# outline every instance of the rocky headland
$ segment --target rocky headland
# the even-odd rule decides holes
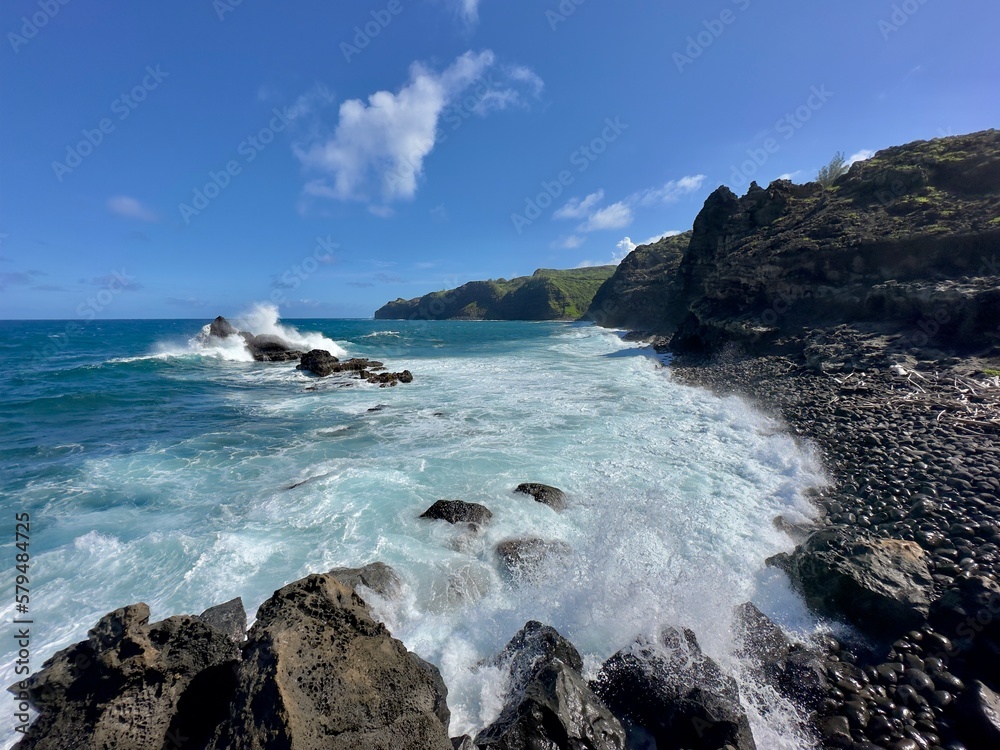
[[[431,293],[411,300],[396,299],[375,311],[375,319],[443,320],[577,320],[589,308],[597,290],[614,273],[614,265],[566,270],[538,269],[533,275],[506,280],[473,281],[454,289]]]

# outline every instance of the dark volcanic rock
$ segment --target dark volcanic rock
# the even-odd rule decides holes
[[[300,363],[296,369],[309,371],[319,376],[324,377],[340,371],[337,367],[339,363],[339,359],[333,356],[327,351],[314,349],[302,355]]]
[[[402,591],[402,581],[393,568],[383,562],[374,562],[360,568],[337,568],[330,570],[328,574],[335,577],[342,583],[353,588],[362,585],[370,589],[381,596],[390,599],[398,598]]]
[[[196,617],[200,620],[213,627],[231,638],[234,642],[239,643],[244,640],[247,628],[247,615],[241,598],[237,597],[227,602],[209,608]]]
[[[261,748],[294,748],[298,750],[453,750],[447,731],[447,715],[441,715],[445,697],[435,669],[412,654],[370,615],[363,601],[348,587],[330,575],[311,575],[279,590],[259,608],[238,668],[238,685],[229,718],[220,728],[210,747],[220,750],[257,750]]]
[[[962,733],[971,747],[992,748],[1000,747],[1000,696],[978,680],[965,693],[959,707],[963,720]]]
[[[543,750],[625,750],[625,733],[617,719],[598,700],[580,674],[582,660],[575,648],[552,628],[532,620],[516,635],[497,658],[497,662],[509,662],[511,675],[505,707],[496,721],[477,735],[475,743],[478,747],[499,750],[519,750],[529,748]]]
[[[530,495],[538,502],[547,505],[557,511],[564,510],[567,504],[565,493],[559,489],[545,484],[537,483],[522,483],[516,487],[515,492]]]
[[[230,324],[228,320],[222,316],[218,316],[210,325],[209,334],[220,338],[225,338],[231,335],[238,334],[238,330]]]
[[[927,564],[927,555],[915,542],[876,538],[858,531],[832,528],[815,532],[790,555],[780,554],[768,561],[784,570],[810,606],[820,613],[833,617],[845,617],[867,633],[892,636],[923,624],[927,620],[933,583]]]
[[[67,748],[133,750],[182,746],[201,747],[225,711],[234,686],[234,667],[239,654],[236,646],[228,636],[195,617],[180,616],[149,625],[149,608],[144,604],[135,604],[105,615],[90,632],[87,640],[59,652],[25,682],[30,703],[41,713],[17,747],[23,750],[63,750]]]
[[[298,361],[304,354],[300,351],[295,349],[287,342],[277,336],[265,334],[255,336],[246,332],[241,333],[245,340],[247,348],[256,361],[271,362]]]
[[[492,519],[492,512],[484,505],[457,500],[438,500],[419,517],[435,520],[444,520],[451,524],[462,523],[468,523],[478,526],[485,525]]]
[[[653,737],[659,748],[686,748],[690,750],[717,750],[726,746],[742,750],[755,750],[756,746],[734,680],[723,673],[716,663],[702,653],[693,632],[664,627],[657,643],[640,642],[615,654],[605,663],[592,687],[597,695],[627,727],[636,725]]]

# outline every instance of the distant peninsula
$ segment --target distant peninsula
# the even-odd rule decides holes
[[[538,269],[532,275],[507,280],[503,279],[469,282],[455,289],[435,292],[409,300],[400,298],[383,306],[375,312],[374,319],[467,320],[508,320],[541,321],[578,320],[588,310],[598,290],[614,273],[616,266],[608,265],[564,270]]]

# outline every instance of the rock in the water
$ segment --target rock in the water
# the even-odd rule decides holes
[[[538,502],[547,505],[557,511],[564,510],[567,504],[565,493],[558,488],[543,484],[537,483],[522,483],[515,488],[515,492],[530,495]]]
[[[576,649],[552,628],[532,620],[514,637],[499,656],[497,661],[510,663],[511,676],[505,707],[496,721],[477,735],[474,745],[492,750],[563,750],[625,750],[625,733],[619,722],[598,700],[580,674],[582,661]]]
[[[210,747],[214,750],[258,750],[264,748],[293,748],[297,750],[451,750],[442,683],[434,668],[411,653],[373,618],[357,593],[331,575],[312,575],[281,588],[259,608],[238,669],[238,684],[229,717],[219,729]]]
[[[381,562],[374,562],[360,568],[335,568],[328,572],[342,583],[353,588],[361,585],[366,587],[382,597],[389,599],[397,598],[401,594],[402,588],[402,582],[399,576],[391,566]]]
[[[339,364],[339,359],[330,354],[328,351],[314,349],[302,355],[300,362],[297,369],[311,372],[321,377],[325,377],[341,370],[336,368]]]
[[[235,683],[234,670],[239,650],[228,636],[195,617],[178,616],[150,625],[148,605],[136,604],[108,613],[90,632],[87,640],[65,649],[46,662],[41,671],[26,680],[27,697],[40,714],[17,747],[21,750],[63,750],[70,748],[85,750],[143,750],[173,747],[202,747],[219,720],[226,714]]]
[[[514,580],[523,582],[535,580],[544,575],[546,568],[557,567],[564,567],[571,554],[571,549],[565,542],[533,538],[508,540],[498,543],[495,549],[502,567]]]
[[[435,520],[444,520],[451,524],[462,523],[468,523],[478,526],[487,524],[492,519],[492,512],[484,505],[457,500],[438,500],[419,517]]]
[[[755,750],[756,746],[734,680],[723,672],[713,660],[703,654],[692,631],[664,627],[656,643],[640,642],[615,654],[605,663],[592,687],[597,695],[626,726],[636,726],[652,737],[660,748],[686,748],[690,750],[717,750],[726,746],[741,750]]]
[[[962,733],[970,747],[983,748],[1000,748],[1000,696],[980,681],[975,681],[963,695],[959,706],[962,718]]]
[[[265,334],[255,336],[243,331],[242,335],[246,341],[246,345],[251,354],[256,361],[271,362],[279,362],[299,360],[304,354],[300,351],[295,349],[287,342],[275,335]]]
[[[210,335],[220,338],[225,338],[239,333],[237,329],[229,323],[227,319],[222,316],[218,316],[210,325],[209,331]]]
[[[767,561],[784,570],[810,606],[820,613],[833,617],[846,617],[861,629],[871,634],[892,636],[920,626],[927,620],[933,583],[924,551],[915,542],[876,538],[857,531],[832,528],[815,532],[790,555],[780,554]]]
[[[472,738],[467,735],[462,735],[464,736],[452,738],[452,742],[453,750],[477,750]]]
[[[207,609],[199,615],[198,619],[215,628],[231,638],[234,642],[239,643],[244,640],[247,628],[247,615],[241,598],[237,597],[227,602]]]

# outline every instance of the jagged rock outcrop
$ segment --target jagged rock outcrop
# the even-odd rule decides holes
[[[240,643],[244,640],[247,628],[247,615],[241,598],[237,597],[229,601],[209,608],[196,617],[228,636],[236,643]]]
[[[251,332],[241,331],[235,327],[225,317],[219,316],[208,326],[207,339],[205,333],[200,334],[199,338],[209,342],[212,338],[221,339],[237,336],[242,338],[247,350],[256,361],[273,362],[296,361],[302,356],[302,352],[296,349],[290,344],[277,336],[269,334],[255,335]]]
[[[625,733],[617,719],[600,702],[582,677],[583,661],[575,647],[555,630],[536,621],[530,621],[515,635],[494,662],[508,666],[510,677],[504,708],[496,721],[475,737],[477,747],[492,750],[625,750]]]
[[[531,276],[495,280],[470,282],[455,289],[437,292],[409,300],[398,299],[385,305],[374,313],[376,319],[447,320],[576,320],[585,313],[598,289],[613,273],[614,265],[566,270],[539,269]]]
[[[328,574],[336,578],[342,583],[355,589],[360,585],[368,588],[380,596],[389,599],[395,599],[399,597],[402,591],[403,583],[397,572],[387,564],[380,562],[374,562],[359,568],[351,568],[343,567],[331,569]]]
[[[833,617],[846,617],[861,630],[874,635],[895,634],[921,626],[928,620],[933,584],[926,553],[916,542],[879,538],[841,526],[813,532],[791,555],[782,553],[767,561],[784,570],[810,606],[820,613]]]
[[[283,747],[298,750],[362,750],[366,748],[398,748],[402,750],[451,750],[444,688],[436,669],[411,653],[371,616],[365,604],[351,588],[330,575],[311,575],[279,590],[259,608],[255,625],[251,628],[237,675],[237,684],[229,716],[208,746],[215,749],[242,750]]]
[[[828,189],[817,183],[798,185],[781,179],[764,188],[753,183],[742,198],[723,186],[710,195],[699,214],[676,272],[654,280],[631,268],[649,262],[650,249],[638,248],[600,294],[601,307],[619,311],[620,317],[607,316],[607,325],[626,324],[671,336],[674,350],[716,352],[730,342],[754,351],[801,347],[800,339],[808,329],[844,324],[865,325],[891,336],[890,345],[909,350],[932,346],[962,351],[1000,351],[1000,167],[1000,131],[991,131],[918,142],[884,150],[854,166]]]
[[[740,703],[737,685],[713,660],[703,654],[692,631],[663,627],[656,643],[641,641],[613,655],[603,666],[592,686],[596,694],[622,722],[626,728],[635,727],[652,736],[658,747],[694,750],[718,750],[726,746],[740,750],[755,750],[756,746],[745,712]]]
[[[144,750],[171,747],[201,747],[218,721],[226,714],[229,695],[235,685],[235,667],[240,654],[229,634],[193,616],[177,616],[149,625],[149,606],[140,603],[119,609],[103,617],[89,633],[86,640],[57,653],[27,680],[27,696],[39,715],[17,747],[21,750],[105,750]]]

